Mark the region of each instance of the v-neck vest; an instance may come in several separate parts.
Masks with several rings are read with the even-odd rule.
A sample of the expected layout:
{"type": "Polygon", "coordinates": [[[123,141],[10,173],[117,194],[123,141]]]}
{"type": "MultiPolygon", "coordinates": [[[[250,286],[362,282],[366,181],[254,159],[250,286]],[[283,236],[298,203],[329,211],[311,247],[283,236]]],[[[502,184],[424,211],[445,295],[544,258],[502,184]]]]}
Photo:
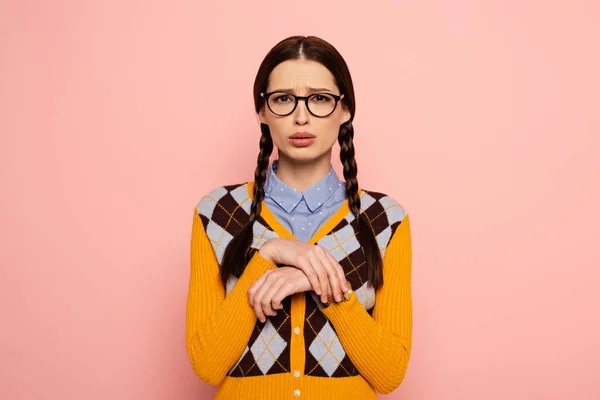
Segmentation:
{"type": "MultiPolygon", "coordinates": [[[[274,316],[268,316],[264,324],[258,320],[242,355],[228,373],[230,377],[260,376],[290,372],[301,366],[305,375],[323,377],[348,377],[360,374],[344,350],[333,326],[321,311],[323,304],[313,291],[290,295],[282,302],[283,308],[274,316]]],[[[351,214],[347,199],[338,210],[313,236],[307,243],[321,246],[328,250],[341,265],[358,300],[371,316],[376,302],[376,294],[368,279],[365,254],[357,238],[359,233],[358,220],[351,214]]],[[[197,209],[207,235],[211,242],[217,261],[221,264],[226,246],[242,229],[248,221],[252,198],[253,181],[240,184],[218,187],[213,190],[198,203],[197,209]]],[[[382,193],[359,189],[361,212],[365,213],[372,227],[383,258],[387,246],[396,230],[406,215],[402,206],[392,198],[382,193]]],[[[250,250],[257,251],[267,241],[274,238],[288,238],[298,240],[275,218],[263,200],[261,214],[253,223],[253,239],[250,250]]],[[[238,280],[232,276],[227,283],[225,292],[227,296],[238,280]]]]}

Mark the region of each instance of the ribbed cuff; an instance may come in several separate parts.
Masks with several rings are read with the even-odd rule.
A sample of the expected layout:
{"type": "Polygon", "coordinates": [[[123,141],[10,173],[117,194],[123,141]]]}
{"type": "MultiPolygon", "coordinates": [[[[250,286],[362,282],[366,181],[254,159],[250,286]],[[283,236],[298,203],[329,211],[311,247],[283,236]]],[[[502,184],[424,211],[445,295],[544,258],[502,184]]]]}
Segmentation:
{"type": "Polygon", "coordinates": [[[277,269],[277,266],[265,258],[257,251],[250,260],[236,285],[241,282],[245,282],[240,286],[244,287],[244,284],[250,282],[246,287],[246,291],[253,283],[269,269],[277,269]]]}
{"type": "MultiPolygon", "coordinates": [[[[354,291],[350,295],[349,300],[340,302],[335,302],[328,306],[321,309],[321,311],[325,314],[327,318],[331,320],[334,324],[341,320],[350,316],[357,310],[357,306],[361,308],[364,312],[364,308],[358,300],[354,291]]],[[[354,320],[351,317],[350,320],[354,320]]]]}

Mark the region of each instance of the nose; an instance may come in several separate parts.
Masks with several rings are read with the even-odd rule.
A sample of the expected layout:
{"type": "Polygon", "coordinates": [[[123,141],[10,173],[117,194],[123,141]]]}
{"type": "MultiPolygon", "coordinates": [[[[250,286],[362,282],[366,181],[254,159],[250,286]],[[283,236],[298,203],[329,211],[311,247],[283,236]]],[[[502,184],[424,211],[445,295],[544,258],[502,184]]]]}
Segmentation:
{"type": "Polygon", "coordinates": [[[294,123],[297,125],[304,125],[308,123],[309,113],[306,107],[306,100],[302,99],[303,100],[298,100],[298,103],[293,115],[294,115],[294,123]]]}

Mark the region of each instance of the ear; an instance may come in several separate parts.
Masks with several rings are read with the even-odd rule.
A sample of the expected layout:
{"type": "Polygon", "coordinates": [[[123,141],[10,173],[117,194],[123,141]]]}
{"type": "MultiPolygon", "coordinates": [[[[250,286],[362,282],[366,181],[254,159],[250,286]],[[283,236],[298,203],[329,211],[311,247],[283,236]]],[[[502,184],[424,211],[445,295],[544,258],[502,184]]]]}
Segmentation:
{"type": "Polygon", "coordinates": [[[341,121],[340,125],[341,125],[349,121],[351,117],[351,115],[349,111],[346,107],[343,107],[343,111],[344,110],[341,117],[341,121]]]}
{"type": "Polygon", "coordinates": [[[265,113],[264,106],[257,115],[257,122],[264,124],[267,124],[265,116],[265,113]]]}

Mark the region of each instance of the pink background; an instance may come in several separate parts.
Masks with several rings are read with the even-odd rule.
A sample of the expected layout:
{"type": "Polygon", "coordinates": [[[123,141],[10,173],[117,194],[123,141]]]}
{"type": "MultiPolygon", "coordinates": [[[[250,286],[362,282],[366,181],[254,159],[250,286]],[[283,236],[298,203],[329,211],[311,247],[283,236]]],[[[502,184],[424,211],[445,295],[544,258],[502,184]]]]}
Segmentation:
{"type": "Polygon", "coordinates": [[[341,2],[65,1],[24,1],[0,2],[0,316],[0,399],[209,399],[215,390],[194,376],[185,351],[184,332],[192,209],[200,197],[215,186],[251,180],[258,149],[259,129],[253,112],[252,83],[261,59],[276,42],[291,34],[315,34],[333,43],[347,60],[354,78],[357,98],[356,141],[360,186],[394,195],[411,213],[413,229],[414,346],[408,374],[402,386],[386,399],[444,400],[599,399],[600,320],[599,191],[600,159],[600,1],[432,1],[341,2]]]}

